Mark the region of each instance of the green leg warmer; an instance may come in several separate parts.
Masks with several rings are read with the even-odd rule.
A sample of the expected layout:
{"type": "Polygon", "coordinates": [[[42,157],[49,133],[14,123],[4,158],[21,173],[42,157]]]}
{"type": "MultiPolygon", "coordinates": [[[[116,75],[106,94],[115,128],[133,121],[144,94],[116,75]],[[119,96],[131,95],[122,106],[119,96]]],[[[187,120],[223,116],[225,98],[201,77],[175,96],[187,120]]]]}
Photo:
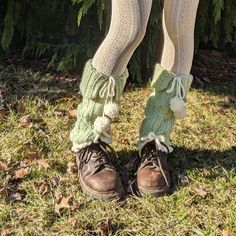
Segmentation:
{"type": "Polygon", "coordinates": [[[162,142],[170,148],[167,150],[164,145],[162,151],[168,151],[170,152],[173,150],[170,145],[170,135],[177,119],[183,119],[186,115],[185,104],[184,102],[191,85],[193,79],[192,75],[185,76],[177,75],[170,71],[165,70],[157,63],[155,70],[151,86],[154,90],[148,99],[146,108],[145,113],[145,118],[142,123],[140,131],[140,135],[138,144],[141,149],[148,141],[157,140],[159,144],[162,142]]]}
{"type": "Polygon", "coordinates": [[[78,105],[77,112],[77,120],[73,129],[70,134],[70,138],[73,144],[72,151],[78,152],[82,148],[89,145],[93,142],[97,142],[99,139],[107,143],[111,143],[112,141],[110,133],[110,126],[112,119],[118,116],[119,110],[119,100],[125,86],[126,80],[128,76],[128,71],[126,70],[123,75],[117,78],[110,77],[103,74],[97,71],[92,65],[91,60],[89,60],[85,66],[80,85],[80,89],[82,96],[82,102],[78,105]]]}

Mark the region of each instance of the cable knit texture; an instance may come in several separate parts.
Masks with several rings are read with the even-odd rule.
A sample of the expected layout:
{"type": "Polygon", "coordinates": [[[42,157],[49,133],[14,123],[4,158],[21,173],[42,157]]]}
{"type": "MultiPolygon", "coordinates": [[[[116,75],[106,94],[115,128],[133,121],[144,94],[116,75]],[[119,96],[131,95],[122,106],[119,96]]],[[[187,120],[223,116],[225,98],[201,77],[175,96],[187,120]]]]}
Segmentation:
{"type": "Polygon", "coordinates": [[[191,75],[187,76],[178,76],[174,73],[170,71],[165,70],[157,63],[155,70],[151,86],[154,90],[148,99],[147,105],[145,111],[145,118],[142,123],[141,127],[140,132],[139,146],[142,147],[144,143],[140,140],[145,140],[150,134],[154,134],[157,136],[163,135],[165,139],[165,144],[169,146],[170,135],[173,129],[174,125],[176,121],[176,117],[174,113],[171,108],[171,102],[174,101],[177,95],[177,88],[178,86],[175,78],[179,79],[184,90],[184,101],[186,98],[186,96],[190,88],[193,78],[191,75]]]}
{"type": "MultiPolygon", "coordinates": [[[[109,77],[97,71],[92,65],[91,60],[86,63],[84,70],[82,78],[80,85],[80,90],[83,98],[77,109],[77,121],[72,131],[71,130],[70,138],[73,143],[73,147],[72,150],[76,152],[80,149],[92,143],[95,139],[96,135],[94,131],[94,123],[97,118],[103,116],[104,110],[104,106],[106,102],[106,98],[100,96],[100,92],[109,82],[109,77]]],[[[119,100],[125,86],[126,80],[128,76],[128,71],[126,70],[123,75],[115,79],[115,94],[113,100],[114,103],[119,104],[119,100]]]]}

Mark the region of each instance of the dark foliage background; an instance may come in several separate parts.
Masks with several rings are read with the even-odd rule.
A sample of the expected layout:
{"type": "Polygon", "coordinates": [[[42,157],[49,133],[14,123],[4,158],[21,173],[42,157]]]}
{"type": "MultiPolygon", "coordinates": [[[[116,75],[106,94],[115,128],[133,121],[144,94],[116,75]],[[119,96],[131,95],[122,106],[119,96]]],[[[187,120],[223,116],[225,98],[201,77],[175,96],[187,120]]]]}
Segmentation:
{"type": "MultiPolygon", "coordinates": [[[[14,56],[26,58],[48,58],[48,67],[53,67],[65,74],[68,74],[72,68],[77,68],[80,72],[86,59],[92,56],[104,37],[108,30],[110,17],[110,0],[11,0],[0,0],[0,60],[3,64],[6,58],[14,56]]],[[[200,47],[208,47],[212,48],[223,49],[235,39],[236,25],[236,0],[200,0],[200,4],[198,12],[195,37],[196,49],[200,47]]],[[[135,53],[129,65],[132,82],[139,83],[145,82],[148,78],[155,62],[160,47],[157,43],[160,36],[161,23],[160,25],[163,0],[154,0],[152,12],[146,37],[141,45],[135,53]]]]}

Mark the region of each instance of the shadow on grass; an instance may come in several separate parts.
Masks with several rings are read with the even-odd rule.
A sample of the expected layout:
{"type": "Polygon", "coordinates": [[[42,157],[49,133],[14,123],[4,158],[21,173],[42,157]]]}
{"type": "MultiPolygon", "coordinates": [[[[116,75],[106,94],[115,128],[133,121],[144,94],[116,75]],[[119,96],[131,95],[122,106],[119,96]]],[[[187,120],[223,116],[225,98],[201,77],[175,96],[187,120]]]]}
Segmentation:
{"type": "MultiPolygon", "coordinates": [[[[229,172],[236,168],[236,145],[230,149],[222,152],[218,151],[208,150],[189,150],[185,148],[181,147],[175,147],[173,153],[169,155],[168,160],[170,168],[171,177],[172,185],[170,193],[173,193],[177,188],[188,183],[183,183],[181,179],[186,176],[187,172],[191,170],[198,170],[203,173],[203,178],[210,180],[213,180],[222,175],[229,174],[229,172]],[[222,171],[211,171],[219,167],[222,171]]],[[[137,169],[138,161],[138,151],[121,151],[117,154],[119,155],[120,165],[123,171],[125,171],[126,182],[132,182],[135,177],[135,173],[137,169]]]]}
{"type": "Polygon", "coordinates": [[[5,72],[0,73],[0,83],[5,84],[6,89],[3,95],[5,102],[14,102],[15,98],[19,100],[24,97],[29,97],[33,99],[35,98],[48,100],[47,101],[52,105],[58,102],[59,99],[68,98],[74,97],[79,95],[79,85],[80,81],[78,78],[74,79],[62,77],[62,78],[58,77],[54,77],[49,75],[42,75],[34,73],[30,71],[21,71],[13,73],[3,73],[5,72]]]}

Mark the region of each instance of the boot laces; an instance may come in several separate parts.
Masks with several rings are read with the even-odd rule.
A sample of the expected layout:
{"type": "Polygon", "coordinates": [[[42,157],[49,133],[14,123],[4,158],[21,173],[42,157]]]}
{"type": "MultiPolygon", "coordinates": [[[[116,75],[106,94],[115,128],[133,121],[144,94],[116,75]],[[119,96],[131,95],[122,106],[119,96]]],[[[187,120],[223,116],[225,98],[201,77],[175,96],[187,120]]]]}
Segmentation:
{"type": "Polygon", "coordinates": [[[101,141],[97,142],[99,143],[94,144],[94,143],[84,148],[78,153],[78,157],[80,162],[80,168],[83,168],[83,166],[89,163],[91,159],[92,158],[93,158],[95,163],[97,163],[97,165],[95,167],[96,171],[98,171],[107,167],[109,168],[113,168],[114,164],[114,162],[111,157],[110,153],[108,153],[107,148],[114,153],[117,157],[117,155],[113,148],[109,145],[108,144],[101,141]]]}
{"type": "MultiPolygon", "coordinates": [[[[151,145],[151,143],[147,143],[139,152],[139,156],[141,159],[141,163],[143,163],[145,167],[146,166],[150,165],[160,169],[160,170],[165,181],[168,187],[170,184],[167,176],[166,173],[163,168],[163,165],[160,158],[163,153],[160,149],[159,145],[160,144],[155,141],[155,146],[151,145]]],[[[162,142],[159,143],[164,146],[168,151],[169,154],[169,149],[167,145],[166,145],[162,142]]]]}

